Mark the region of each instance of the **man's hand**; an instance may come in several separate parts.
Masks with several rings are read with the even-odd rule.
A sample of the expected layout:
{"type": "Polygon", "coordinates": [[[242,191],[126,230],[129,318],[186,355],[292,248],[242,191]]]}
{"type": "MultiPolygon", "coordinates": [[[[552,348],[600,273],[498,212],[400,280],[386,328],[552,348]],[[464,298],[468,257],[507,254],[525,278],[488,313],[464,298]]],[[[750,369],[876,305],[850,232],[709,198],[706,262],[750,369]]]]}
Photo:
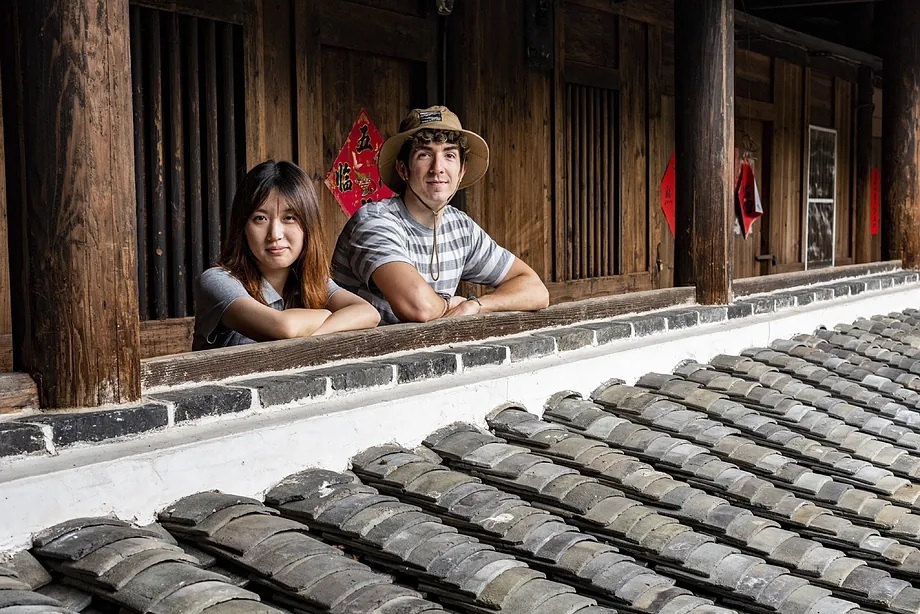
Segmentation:
{"type": "Polygon", "coordinates": [[[448,318],[479,314],[481,310],[479,302],[472,300],[467,300],[462,297],[452,297],[455,298],[460,298],[461,302],[456,306],[452,307],[442,318],[448,318]]]}

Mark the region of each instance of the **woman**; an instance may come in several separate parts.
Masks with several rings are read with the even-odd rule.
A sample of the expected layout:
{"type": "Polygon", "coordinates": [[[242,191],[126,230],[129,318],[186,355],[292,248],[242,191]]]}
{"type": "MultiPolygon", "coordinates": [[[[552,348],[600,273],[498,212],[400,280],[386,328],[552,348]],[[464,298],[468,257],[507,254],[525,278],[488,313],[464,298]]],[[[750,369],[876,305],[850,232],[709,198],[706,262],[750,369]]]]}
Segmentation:
{"type": "Polygon", "coordinates": [[[197,279],[194,350],[206,349],[373,327],[379,322],[379,312],[366,301],[339,287],[330,279],[328,248],[321,233],[322,224],[315,190],[306,174],[294,164],[269,160],[255,167],[245,176],[234,198],[227,235],[217,266],[207,270],[197,279]]]}

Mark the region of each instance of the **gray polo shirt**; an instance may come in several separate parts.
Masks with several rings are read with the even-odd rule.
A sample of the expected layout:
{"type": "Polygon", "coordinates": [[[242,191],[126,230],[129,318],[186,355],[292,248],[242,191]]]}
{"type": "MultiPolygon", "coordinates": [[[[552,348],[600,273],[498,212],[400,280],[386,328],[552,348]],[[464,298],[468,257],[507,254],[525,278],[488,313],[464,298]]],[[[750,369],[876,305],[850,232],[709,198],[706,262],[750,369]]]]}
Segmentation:
{"type": "MultiPolygon", "coordinates": [[[[196,305],[195,314],[195,326],[192,350],[199,350],[255,343],[255,341],[223,325],[221,319],[228,306],[238,298],[250,296],[241,282],[228,271],[220,267],[213,267],[203,272],[196,281],[195,290],[196,305]]],[[[269,282],[263,278],[262,282],[262,297],[269,306],[280,311],[284,311],[284,300],[269,282]]],[[[328,298],[341,288],[330,279],[328,285],[328,298]]]]}

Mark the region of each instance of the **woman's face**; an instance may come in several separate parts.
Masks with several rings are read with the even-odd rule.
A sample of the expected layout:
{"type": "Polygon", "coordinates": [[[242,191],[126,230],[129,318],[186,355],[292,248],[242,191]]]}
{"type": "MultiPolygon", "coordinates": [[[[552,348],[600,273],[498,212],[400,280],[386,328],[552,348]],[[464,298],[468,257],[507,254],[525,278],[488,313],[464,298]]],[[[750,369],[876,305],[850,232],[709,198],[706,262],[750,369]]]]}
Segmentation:
{"type": "Polygon", "coordinates": [[[286,269],[296,261],[303,251],[305,235],[303,230],[288,202],[279,196],[277,192],[272,192],[265,202],[250,215],[245,227],[245,232],[248,245],[258,264],[259,268],[263,275],[267,276],[271,273],[286,269]]]}

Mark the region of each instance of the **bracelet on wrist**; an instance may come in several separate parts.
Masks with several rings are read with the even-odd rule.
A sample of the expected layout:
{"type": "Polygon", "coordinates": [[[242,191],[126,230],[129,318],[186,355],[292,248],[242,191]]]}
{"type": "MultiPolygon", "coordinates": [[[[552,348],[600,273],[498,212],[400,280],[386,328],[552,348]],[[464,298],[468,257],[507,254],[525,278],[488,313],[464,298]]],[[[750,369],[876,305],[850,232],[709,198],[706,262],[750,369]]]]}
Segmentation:
{"type": "Polygon", "coordinates": [[[482,304],[480,300],[477,296],[473,295],[469,295],[466,300],[469,301],[475,301],[482,309],[482,304]]]}

